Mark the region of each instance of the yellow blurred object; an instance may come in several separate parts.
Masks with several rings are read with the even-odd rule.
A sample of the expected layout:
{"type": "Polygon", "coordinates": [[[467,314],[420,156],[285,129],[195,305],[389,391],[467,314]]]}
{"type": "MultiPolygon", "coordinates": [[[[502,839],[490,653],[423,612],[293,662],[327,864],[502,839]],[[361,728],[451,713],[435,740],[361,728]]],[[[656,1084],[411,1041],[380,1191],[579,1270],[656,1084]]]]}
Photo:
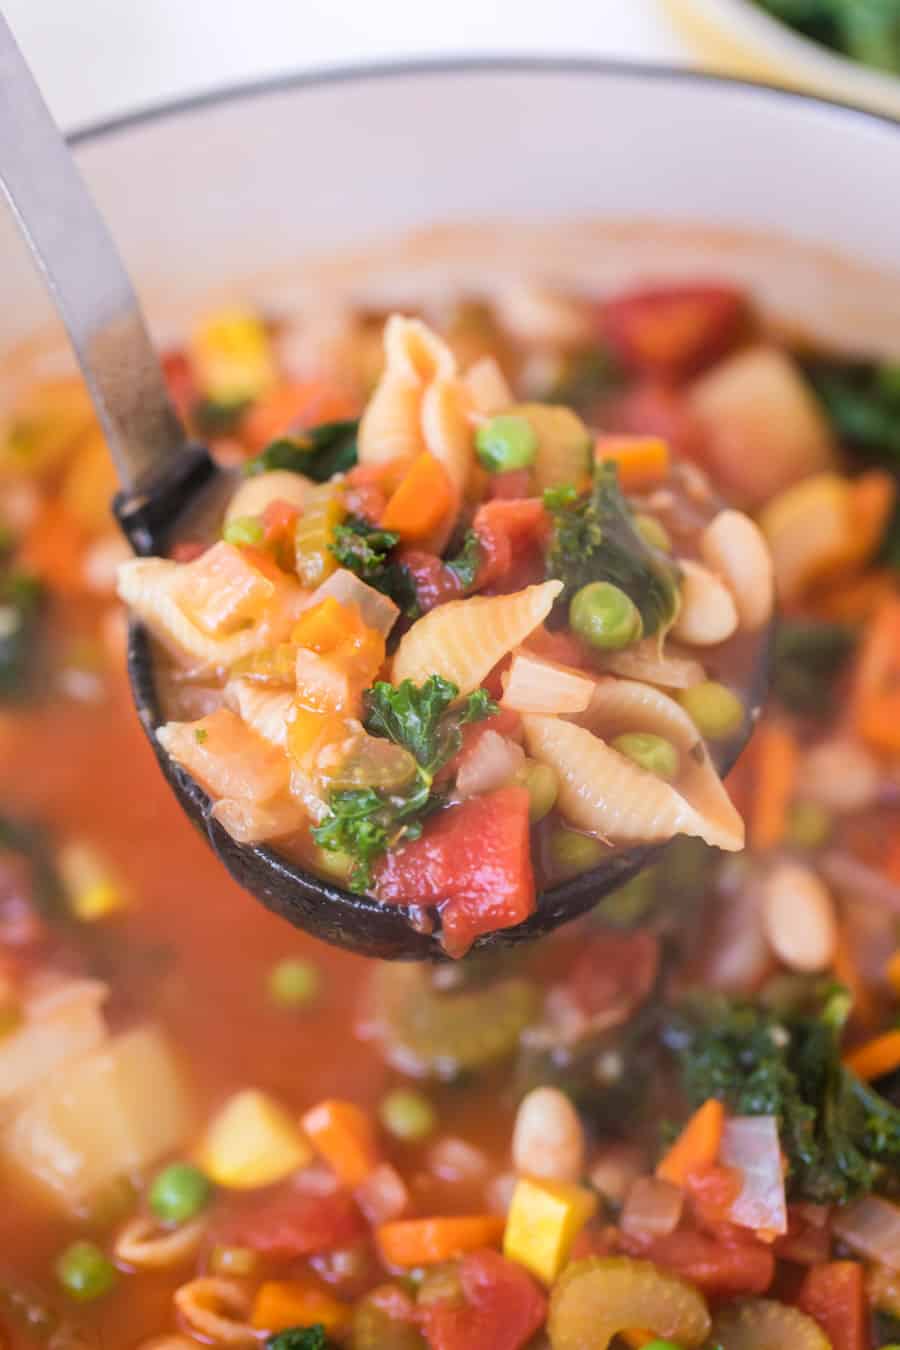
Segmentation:
{"type": "Polygon", "coordinates": [[[126,908],[129,902],[126,890],[94,847],[86,842],[72,842],[61,850],[57,862],[59,873],[66,893],[69,909],[76,918],[83,922],[93,922],[104,919],[126,908]]]}
{"type": "Polygon", "coordinates": [[[316,1285],[299,1280],[266,1281],[259,1289],[253,1304],[251,1322],[254,1328],[271,1333],[281,1332],[293,1327],[309,1327],[318,1324],[330,1335],[341,1332],[349,1322],[351,1312],[350,1308],[316,1285]]]}
{"type": "Polygon", "coordinates": [[[509,1211],[503,1244],[504,1255],[522,1265],[547,1284],[553,1283],[567,1262],[575,1238],[597,1209],[597,1197],[593,1192],[570,1184],[521,1178],[515,1187],[509,1211]]]}
{"type": "Polygon", "coordinates": [[[325,483],[311,490],[307,497],[304,511],[298,522],[295,537],[296,570],[302,586],[316,587],[337,569],[337,563],[330,549],[334,528],[343,521],[346,511],[343,499],[343,490],[339,484],[325,483]]]}
{"type": "Polygon", "coordinates": [[[66,472],[61,489],[61,498],[64,506],[80,527],[90,534],[97,534],[113,527],[111,501],[119,486],[109,449],[99,427],[95,427],[87,435],[76,451],[72,465],[66,472]]]}
{"type": "Polygon", "coordinates": [[[266,1094],[256,1089],[246,1089],[231,1097],[210,1125],[199,1153],[199,1163],[215,1183],[230,1189],[252,1189],[274,1184],[310,1162],[312,1151],[302,1132],[282,1106],[266,1094]]]}
{"type": "Polygon", "coordinates": [[[38,383],[31,387],[17,404],[0,434],[0,472],[33,476],[42,476],[58,468],[63,461],[69,458],[78,442],[89,433],[100,434],[85,386],[80,379],[73,377],[38,383]]]}
{"type": "Polygon", "coordinates": [[[234,406],[257,399],[274,385],[277,376],[273,346],[265,326],[260,317],[247,310],[236,308],[221,311],[211,316],[198,326],[191,337],[190,352],[198,384],[207,399],[219,405],[234,406]]]}
{"type": "Polygon", "coordinates": [[[900,999],[900,951],[898,949],[888,961],[885,971],[885,976],[890,987],[895,995],[900,999]]]}

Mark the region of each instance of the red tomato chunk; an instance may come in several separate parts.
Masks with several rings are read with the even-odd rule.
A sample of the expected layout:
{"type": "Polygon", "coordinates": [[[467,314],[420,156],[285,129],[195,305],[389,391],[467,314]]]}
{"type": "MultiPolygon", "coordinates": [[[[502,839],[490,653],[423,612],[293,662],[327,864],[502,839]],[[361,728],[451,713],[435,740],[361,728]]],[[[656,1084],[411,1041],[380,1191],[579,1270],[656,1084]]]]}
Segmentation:
{"type": "Polygon", "coordinates": [[[745,303],[741,294],[727,287],[698,284],[654,287],[631,292],[604,305],[601,314],[602,331],[620,360],[628,367],[643,373],[673,378],[690,374],[717,358],[732,344],[739,332],[745,311],[745,303]]]}
{"type": "Polygon", "coordinates": [[[797,1306],[820,1325],[830,1341],[833,1350],[870,1350],[869,1324],[863,1267],[855,1261],[836,1261],[812,1267],[805,1277],[796,1300],[797,1306]]]}
{"type": "Polygon", "coordinates": [[[422,1310],[421,1325],[431,1350],[472,1350],[475,1346],[488,1350],[521,1350],[543,1324],[547,1310],[546,1298],[526,1271],[494,1252],[486,1250],[468,1255],[461,1264],[460,1277],[465,1301],[462,1306],[448,1302],[438,1302],[422,1310]]]}
{"type": "Polygon", "coordinates": [[[260,1195],[226,1219],[220,1241],[245,1246],[275,1260],[286,1260],[314,1254],[350,1244],[366,1232],[366,1227],[350,1195],[340,1190],[319,1194],[288,1186],[260,1195]]]}

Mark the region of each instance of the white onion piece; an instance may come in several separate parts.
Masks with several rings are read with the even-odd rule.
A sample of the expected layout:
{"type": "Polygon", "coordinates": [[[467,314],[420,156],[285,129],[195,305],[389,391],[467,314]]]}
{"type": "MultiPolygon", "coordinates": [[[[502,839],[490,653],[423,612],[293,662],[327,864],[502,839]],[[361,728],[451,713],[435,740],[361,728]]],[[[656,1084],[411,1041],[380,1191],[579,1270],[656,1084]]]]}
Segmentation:
{"type": "Polygon", "coordinates": [[[636,1179],[629,1189],[620,1220],[621,1229],[629,1235],[655,1237],[666,1236],[675,1230],[681,1218],[684,1196],[682,1188],[660,1178],[645,1176],[636,1179]]]}
{"type": "Polygon", "coordinates": [[[349,570],[339,569],[333,573],[314,591],[309,600],[310,606],[318,603],[330,596],[342,604],[355,605],[359,610],[366,625],[377,630],[383,637],[387,637],[399,616],[399,608],[390,598],[370,586],[349,570]]]}
{"type": "Polygon", "coordinates": [[[881,1197],[870,1194],[844,1209],[834,1208],[833,1229],[836,1235],[851,1248],[896,1270],[900,1270],[900,1207],[881,1197]]]}
{"type": "Polygon", "coordinates": [[[568,667],[555,663],[526,650],[519,650],[514,653],[508,672],[502,678],[504,692],[501,702],[502,707],[521,712],[551,714],[575,714],[585,711],[590,704],[595,685],[592,678],[568,667]]]}
{"type": "Polygon", "coordinates": [[[408,1208],[409,1195],[406,1185],[395,1167],[388,1163],[378,1164],[354,1192],[354,1197],[368,1222],[374,1227],[396,1219],[408,1208]]]}
{"type": "Polygon", "coordinates": [[[719,1161],[739,1170],[743,1177],[743,1185],[729,1212],[729,1219],[737,1225],[755,1230],[762,1229],[779,1234],[787,1233],[787,1210],[781,1152],[776,1118],[771,1116],[733,1117],[725,1123],[719,1161]]]}
{"type": "Polygon", "coordinates": [[[428,1151],[427,1160],[428,1170],[443,1180],[454,1182],[470,1180],[475,1181],[486,1176],[489,1169],[489,1160],[484,1152],[461,1138],[454,1136],[445,1136],[435,1142],[428,1151]]]}
{"type": "Polygon", "coordinates": [[[491,791],[509,783],[523,763],[525,756],[521,747],[506,737],[490,729],[484,731],[472,748],[462,759],[456,778],[456,788],[459,796],[466,797],[491,791]]]}

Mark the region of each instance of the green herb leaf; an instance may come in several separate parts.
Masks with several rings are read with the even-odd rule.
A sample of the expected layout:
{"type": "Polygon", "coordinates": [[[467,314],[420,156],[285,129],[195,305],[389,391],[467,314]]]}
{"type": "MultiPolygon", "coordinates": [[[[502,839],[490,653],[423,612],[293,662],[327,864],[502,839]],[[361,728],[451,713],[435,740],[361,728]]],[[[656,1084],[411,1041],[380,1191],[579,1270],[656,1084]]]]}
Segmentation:
{"type": "Polygon", "coordinates": [[[266,1350],[329,1350],[330,1344],[327,1338],[324,1326],[318,1323],[307,1327],[293,1327],[268,1337],[265,1342],[266,1350]]]}
{"type": "Polygon", "coordinates": [[[330,550],[341,566],[353,572],[369,585],[391,598],[408,618],[416,618],[419,613],[415,584],[408,570],[392,557],[400,537],[391,531],[383,530],[361,517],[350,516],[334,529],[330,550]]]}
{"type": "Polygon", "coordinates": [[[832,709],[835,681],[853,654],[858,640],[858,633],[852,626],[804,619],[781,622],[778,628],[775,643],[773,674],[773,690],[788,709],[799,714],[826,717],[832,709]]]}
{"type": "Polygon", "coordinates": [[[372,864],[384,851],[421,835],[423,820],[443,804],[443,795],[432,788],[435,775],[462,747],[462,726],[489,716],[497,710],[484,689],[478,689],[456,704],[458,687],[438,676],[432,676],[419,688],[407,679],[397,687],[385,682],[376,683],[366,694],[365,729],[372,735],[381,736],[408,750],[417,762],[417,773],[411,784],[401,792],[390,793],[372,788],[334,791],[329,796],[330,813],[313,832],[314,840],[324,849],[346,853],[355,860],[350,880],[352,888],[365,891],[372,883],[372,864]]]}
{"type": "Polygon", "coordinates": [[[789,1161],[788,1194],[822,1204],[842,1204],[875,1188],[887,1168],[896,1168],[900,1155],[900,1111],[841,1064],[840,1034],[847,1008],[846,996],[827,998],[818,1015],[805,1011],[780,1014],[760,1005],[713,998],[689,1006],[670,1024],[666,1038],[679,1055],[684,1085],[691,1102],[697,1105],[711,1096],[723,1101],[731,1112],[742,1115],[772,1115],[778,1119],[781,1142],[789,1161]]]}
{"type": "Polygon", "coordinates": [[[39,619],[44,590],[38,578],[20,571],[11,571],[4,575],[0,573],[0,700],[19,697],[26,693],[39,629],[39,619]]]}
{"type": "Polygon", "coordinates": [[[471,529],[466,532],[461,547],[455,556],[445,562],[446,568],[454,574],[463,590],[468,590],[473,586],[482,558],[482,547],[477,534],[471,529]]]}
{"type": "Polygon", "coordinates": [[[888,467],[900,468],[900,384],[896,366],[871,362],[845,362],[820,360],[808,362],[804,368],[829,417],[842,444],[888,467]]]}
{"type": "Polygon", "coordinates": [[[285,436],[272,441],[263,451],[244,466],[244,475],[251,476],[277,469],[284,469],[302,474],[320,483],[331,479],[335,474],[347,471],[357,463],[357,446],[358,420],[345,420],[319,425],[295,436],[285,436]]]}
{"type": "Polygon", "coordinates": [[[541,402],[563,405],[589,417],[595,410],[598,401],[621,386],[623,378],[612,351],[598,345],[573,352],[565,357],[555,380],[551,386],[540,398],[541,402]]]}
{"type": "Polygon", "coordinates": [[[553,518],[553,533],[547,559],[547,577],[561,579],[565,587],[557,605],[565,606],[582,586],[595,581],[610,581],[628,594],[641,613],[645,637],[669,627],[677,612],[680,574],[674,561],[650,545],[635,528],[631,511],[619,485],[617,467],[611,463],[598,465],[591,494],[573,500],[570,493],[545,494],[544,500],[553,518]]]}

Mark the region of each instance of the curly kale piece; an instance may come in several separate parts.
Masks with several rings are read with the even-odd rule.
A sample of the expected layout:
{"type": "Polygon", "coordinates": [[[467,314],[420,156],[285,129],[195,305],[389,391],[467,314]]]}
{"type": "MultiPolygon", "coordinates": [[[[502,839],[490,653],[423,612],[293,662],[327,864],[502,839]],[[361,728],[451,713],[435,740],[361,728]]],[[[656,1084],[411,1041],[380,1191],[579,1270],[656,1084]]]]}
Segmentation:
{"type": "Polygon", "coordinates": [[[316,842],[327,850],[345,853],[354,860],[350,883],[355,890],[364,891],[371,885],[374,861],[389,848],[421,836],[424,819],[444,803],[444,795],[433,786],[436,773],[462,748],[462,727],[491,715],[497,710],[484,689],[478,689],[456,704],[458,688],[436,674],[417,687],[409,679],[396,686],[379,681],[366,694],[365,730],[408,749],[417,763],[415,778],[403,791],[391,792],[373,788],[332,791],[329,798],[330,813],[313,832],[316,842]]]}
{"type": "Polygon", "coordinates": [[[402,613],[411,618],[417,617],[419,612],[415,584],[407,568],[395,558],[394,552],[399,542],[399,536],[393,532],[384,530],[361,517],[350,515],[334,529],[330,550],[341,566],[355,573],[362,580],[394,601],[402,613]]]}
{"type": "Polygon", "coordinates": [[[302,474],[320,483],[325,482],[336,474],[351,469],[357,462],[358,452],[357,448],[358,420],[343,420],[319,425],[292,436],[284,436],[273,441],[258,455],[246,463],[243,470],[245,475],[253,476],[276,469],[283,469],[302,474]]]}
{"type": "Polygon", "coordinates": [[[652,546],[636,531],[631,510],[620,487],[616,465],[608,461],[597,466],[591,493],[578,497],[572,489],[553,489],[543,497],[554,526],[546,562],[547,578],[563,580],[564,590],[557,604],[565,606],[582,586],[598,580],[610,581],[628,594],[641,613],[645,637],[669,627],[676,616],[679,599],[680,570],[669,556],[652,546]]]}
{"type": "Polygon", "coordinates": [[[900,1112],[871,1087],[858,1079],[841,1062],[840,1033],[850,1003],[845,992],[833,992],[817,1015],[806,1011],[780,1015],[758,1004],[715,998],[687,1004],[668,1025],[665,1039],[678,1056],[685,1092],[694,1106],[711,1097],[719,1098],[735,1115],[775,1115],[789,1164],[788,1185],[790,1195],[822,1204],[843,1204],[874,1189],[888,1168],[895,1168],[900,1160],[900,1112]]]}
{"type": "Polygon", "coordinates": [[[266,1350],[330,1350],[332,1343],[328,1340],[324,1326],[318,1323],[304,1327],[293,1327],[268,1337],[265,1342],[266,1350]]]}
{"type": "Polygon", "coordinates": [[[779,699],[792,711],[802,715],[826,717],[832,711],[835,694],[835,682],[854,653],[859,635],[856,629],[848,625],[812,619],[782,620],[777,629],[774,652],[773,689],[779,699]]]}

